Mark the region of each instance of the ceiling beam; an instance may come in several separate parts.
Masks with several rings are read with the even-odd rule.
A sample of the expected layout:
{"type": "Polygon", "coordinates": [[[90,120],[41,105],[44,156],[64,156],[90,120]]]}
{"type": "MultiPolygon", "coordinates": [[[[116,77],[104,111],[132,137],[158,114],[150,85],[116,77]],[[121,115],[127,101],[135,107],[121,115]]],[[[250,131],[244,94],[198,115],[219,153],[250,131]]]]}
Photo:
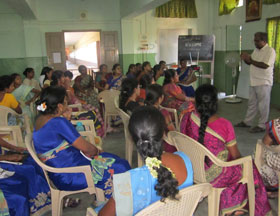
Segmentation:
{"type": "Polygon", "coordinates": [[[164,4],[171,0],[120,0],[120,8],[121,18],[129,19],[135,17],[148,11],[154,9],[159,6],[164,4]]]}
{"type": "Polygon", "coordinates": [[[10,7],[20,16],[25,20],[32,20],[36,19],[35,12],[35,4],[34,0],[2,0],[10,7]]]}

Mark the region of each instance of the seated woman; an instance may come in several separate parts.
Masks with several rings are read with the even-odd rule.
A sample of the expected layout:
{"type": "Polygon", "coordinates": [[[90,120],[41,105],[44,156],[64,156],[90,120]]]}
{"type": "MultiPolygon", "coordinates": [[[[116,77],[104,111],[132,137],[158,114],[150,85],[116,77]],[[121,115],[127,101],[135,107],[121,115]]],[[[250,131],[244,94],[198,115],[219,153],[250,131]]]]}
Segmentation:
{"type": "Polygon", "coordinates": [[[44,84],[43,84],[45,80],[46,74],[47,73],[48,73],[53,70],[53,69],[47,66],[45,67],[43,67],[39,78],[40,87],[43,88],[44,84]]]}
{"type": "Polygon", "coordinates": [[[165,77],[164,76],[164,66],[162,66],[159,64],[158,64],[153,67],[154,77],[155,82],[161,86],[163,85],[165,77]]]}
{"type": "Polygon", "coordinates": [[[44,67],[46,68],[43,68],[42,74],[44,71],[45,75],[43,82],[43,87],[41,88],[45,88],[49,86],[50,86],[51,81],[52,81],[51,79],[53,71],[53,69],[48,67],[44,67]]]}
{"type": "Polygon", "coordinates": [[[77,104],[82,102],[75,96],[74,88],[72,87],[72,83],[73,73],[70,71],[65,71],[64,74],[64,83],[63,85],[66,90],[68,99],[68,104],[77,104]]]}
{"type": "MultiPolygon", "coordinates": [[[[157,84],[152,84],[146,88],[146,97],[145,104],[148,105],[153,106],[159,110],[163,115],[165,119],[166,127],[166,133],[167,135],[168,131],[175,131],[176,129],[172,121],[172,118],[170,114],[167,110],[163,109],[160,108],[160,105],[164,99],[164,95],[163,93],[162,86],[161,86],[157,84]]],[[[177,151],[176,147],[173,146],[168,144],[169,143],[164,142],[164,151],[173,153],[173,152],[177,151]]]]}
{"type": "MultiPolygon", "coordinates": [[[[195,93],[195,101],[196,111],[185,114],[181,122],[181,132],[200,142],[203,145],[222,161],[229,161],[237,159],[241,157],[240,153],[238,149],[233,126],[229,121],[217,115],[218,101],[216,88],[208,84],[204,84],[197,89],[195,93]]],[[[247,186],[244,184],[237,183],[242,176],[242,168],[239,166],[221,168],[213,164],[207,157],[205,161],[206,178],[215,188],[227,188],[221,193],[220,202],[220,213],[230,215],[238,215],[247,211],[248,205],[248,197],[247,186]]],[[[256,196],[255,197],[255,215],[267,215],[271,209],[270,205],[268,201],[265,188],[262,180],[255,166],[253,166],[254,179],[256,196]]]]}
{"type": "Polygon", "coordinates": [[[114,187],[114,198],[111,198],[101,210],[98,215],[104,215],[108,216],[112,215],[133,215],[155,202],[160,200],[163,201],[167,198],[175,199],[179,199],[177,196],[179,190],[192,185],[193,183],[193,173],[191,161],[183,152],[167,153],[163,153],[162,144],[162,138],[164,133],[165,123],[164,117],[162,115],[158,110],[150,106],[140,107],[132,114],[129,123],[129,130],[136,145],[137,151],[145,162],[143,167],[137,168],[121,174],[114,175],[113,183],[114,187]],[[126,202],[123,201],[125,198],[126,202]]]}
{"type": "Polygon", "coordinates": [[[12,93],[20,104],[22,108],[23,114],[27,114],[30,120],[30,124],[32,128],[32,124],[34,117],[34,113],[32,113],[30,107],[30,103],[34,102],[40,93],[41,91],[36,89],[33,87],[22,84],[22,80],[20,75],[16,73],[15,73],[11,75],[11,76],[13,80],[15,89],[14,89],[12,93]]]}
{"type": "Polygon", "coordinates": [[[137,102],[136,101],[137,96],[139,96],[140,90],[137,80],[134,78],[127,78],[123,80],[121,88],[121,92],[119,98],[119,108],[128,113],[129,114],[131,114],[134,110],[136,108],[141,105],[137,102]]]}
{"type": "Polygon", "coordinates": [[[56,86],[64,87],[66,90],[67,96],[67,100],[68,104],[82,104],[83,111],[82,109],[81,111],[77,110],[71,110],[74,111],[79,111],[78,114],[76,116],[72,116],[72,120],[93,120],[95,128],[95,130],[98,136],[103,137],[104,135],[104,125],[103,120],[98,109],[93,106],[89,104],[84,104],[75,96],[73,88],[71,86],[71,80],[70,78],[72,73],[69,71],[64,73],[61,71],[54,71],[52,77],[52,81],[51,85],[56,86]]]}
{"type": "Polygon", "coordinates": [[[196,77],[193,73],[193,69],[191,67],[187,67],[187,60],[185,59],[181,59],[180,62],[180,68],[177,69],[177,72],[179,77],[179,81],[180,81],[179,85],[185,94],[186,95],[189,97],[194,97],[194,93],[195,93],[193,86],[191,85],[190,84],[196,81],[196,77]]]}
{"type": "Polygon", "coordinates": [[[15,152],[14,154],[4,155],[0,155],[0,197],[1,195],[0,204],[0,215],[11,215],[21,216],[38,215],[42,215],[48,212],[51,208],[51,203],[50,190],[42,172],[39,167],[34,163],[30,157],[22,163],[18,164],[17,162],[22,162],[24,155],[20,153],[27,150],[26,149],[19,147],[14,146],[8,143],[0,137],[0,146],[15,152]]]}
{"type": "MultiPolygon", "coordinates": [[[[91,166],[93,179],[95,186],[104,190],[105,197],[109,199],[112,194],[112,177],[114,173],[121,173],[130,169],[128,162],[113,154],[102,152],[97,148],[82,137],[68,120],[71,115],[71,110],[67,107],[66,90],[61,87],[52,86],[43,90],[37,104],[41,115],[37,118],[33,135],[34,147],[41,160],[50,166],[62,168],[87,165],[91,166]]],[[[59,190],[80,190],[86,188],[87,186],[86,180],[83,174],[79,173],[72,174],[58,173],[50,173],[49,176],[59,190]]]]}
{"type": "Polygon", "coordinates": [[[22,110],[19,103],[18,102],[15,97],[11,93],[14,89],[14,85],[12,77],[7,75],[5,75],[0,77],[0,104],[1,106],[5,106],[14,110],[16,113],[21,114],[22,114],[22,110]]]}
{"type": "Polygon", "coordinates": [[[113,76],[109,77],[107,81],[107,85],[106,85],[105,89],[112,89],[119,90],[121,89],[121,85],[123,77],[122,71],[120,65],[121,64],[114,64],[112,69],[113,73],[113,76]]]}
{"type": "Polygon", "coordinates": [[[136,78],[136,65],[134,64],[130,64],[127,72],[126,75],[127,78],[136,78]]]}
{"type": "MultiPolygon", "coordinates": [[[[262,166],[260,170],[260,173],[263,179],[265,185],[267,189],[269,198],[274,198],[278,196],[278,191],[279,180],[276,171],[280,172],[279,160],[280,162],[280,157],[279,153],[275,153],[267,150],[266,149],[263,156],[264,158],[264,162],[265,162],[262,166]]],[[[269,146],[273,145],[277,145],[277,147],[280,143],[280,118],[269,121],[267,124],[267,130],[265,135],[263,138],[263,142],[264,144],[269,146]]]]}
{"type": "Polygon", "coordinates": [[[99,109],[100,106],[99,105],[98,95],[96,91],[94,89],[94,84],[93,80],[91,76],[87,74],[87,70],[86,66],[82,65],[81,64],[78,68],[79,71],[81,75],[77,76],[74,81],[74,86],[75,94],[78,98],[79,99],[86,102],[88,104],[90,104],[95,107],[99,109]]]}
{"type": "Polygon", "coordinates": [[[186,97],[186,95],[182,92],[181,88],[175,83],[178,83],[178,76],[176,71],[172,69],[168,69],[165,73],[165,78],[163,86],[163,91],[165,96],[162,104],[164,107],[173,108],[177,110],[178,115],[179,119],[186,113],[191,111],[194,110],[194,106],[191,102],[193,101],[193,98],[186,97]]]}
{"type": "Polygon", "coordinates": [[[23,73],[26,78],[23,80],[23,84],[29,86],[30,86],[40,91],[41,89],[41,88],[38,81],[35,79],[34,78],[34,69],[32,68],[26,68],[23,73]]]}
{"type": "Polygon", "coordinates": [[[99,91],[100,92],[106,89],[107,80],[112,76],[112,73],[108,73],[108,68],[106,64],[101,64],[99,67],[99,72],[96,73],[95,84],[96,87],[99,91]]]}
{"type": "Polygon", "coordinates": [[[136,78],[139,82],[140,80],[141,79],[143,75],[148,74],[152,74],[152,68],[150,62],[146,61],[147,62],[143,62],[142,66],[142,70],[137,72],[136,77],[136,78]]]}
{"type": "Polygon", "coordinates": [[[139,82],[140,88],[140,93],[136,100],[139,104],[144,105],[144,103],[146,96],[146,88],[152,84],[155,84],[154,79],[152,75],[148,73],[149,74],[144,74],[141,78],[139,82]]]}

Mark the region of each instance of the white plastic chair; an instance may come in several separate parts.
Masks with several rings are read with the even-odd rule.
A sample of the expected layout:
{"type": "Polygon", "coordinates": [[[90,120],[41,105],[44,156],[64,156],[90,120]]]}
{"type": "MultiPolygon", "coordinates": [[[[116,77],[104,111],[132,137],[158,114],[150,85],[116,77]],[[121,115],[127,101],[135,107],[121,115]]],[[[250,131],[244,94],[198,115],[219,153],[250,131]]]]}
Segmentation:
{"type": "MultiPolygon", "coordinates": [[[[158,201],[152,204],[141,211],[134,216],[145,216],[149,215],[156,216],[176,216],[174,215],[181,216],[192,216],[200,200],[208,195],[211,191],[212,186],[208,183],[204,183],[185,188],[179,191],[179,200],[174,200],[166,199],[165,202],[158,201]]],[[[92,208],[88,208],[86,216],[97,216],[96,212],[92,208]]]]}
{"type": "MultiPolygon", "coordinates": [[[[280,154],[280,147],[279,145],[275,146],[271,146],[265,145],[261,139],[258,139],[256,146],[255,157],[255,164],[259,171],[260,171],[261,166],[265,164],[264,158],[265,156],[264,150],[270,151],[274,153],[280,154]]],[[[280,185],[279,183],[278,192],[278,215],[280,215],[280,185]]],[[[280,179],[280,171],[274,170],[277,174],[278,178],[279,181],[280,179]]]]}
{"type": "Polygon", "coordinates": [[[1,106],[0,104],[0,126],[8,126],[8,118],[9,114],[19,117],[23,117],[24,121],[24,127],[26,131],[26,133],[31,133],[31,129],[29,121],[30,121],[29,117],[25,114],[19,114],[17,113],[13,110],[12,109],[5,106],[1,106]]]}
{"type": "Polygon", "coordinates": [[[179,123],[178,118],[177,110],[172,108],[168,108],[166,107],[160,106],[160,108],[168,111],[169,112],[173,114],[175,122],[175,127],[177,131],[180,131],[180,127],[179,123]]]}
{"type": "MultiPolygon", "coordinates": [[[[229,167],[238,165],[242,165],[242,177],[239,182],[244,184],[247,183],[249,203],[249,210],[250,216],[254,216],[255,206],[255,193],[253,173],[253,169],[252,160],[251,156],[247,156],[239,159],[228,162],[225,162],[219,159],[214,155],[205,147],[199,143],[195,140],[181,133],[174,131],[170,131],[168,134],[170,140],[172,140],[178,150],[184,152],[191,160],[194,172],[194,183],[203,183],[207,182],[206,177],[204,165],[205,157],[207,157],[216,165],[222,167],[229,167]]],[[[219,214],[220,195],[225,188],[213,188],[212,193],[209,195],[208,208],[209,215],[214,216],[219,214]]]]}
{"type": "Polygon", "coordinates": [[[78,103],[79,104],[72,104],[67,106],[72,109],[73,112],[73,109],[77,109],[78,111],[82,111],[83,109],[82,104],[78,103]]]}
{"type": "Polygon", "coordinates": [[[117,97],[119,97],[120,91],[111,89],[112,90],[105,90],[99,93],[98,97],[101,103],[102,102],[104,104],[104,108],[103,112],[104,118],[104,125],[105,135],[106,137],[107,129],[107,125],[111,124],[110,123],[109,120],[109,116],[118,116],[118,112],[115,107],[114,103],[114,99],[117,97]]]}
{"type": "Polygon", "coordinates": [[[96,199],[99,201],[105,201],[104,191],[100,189],[95,187],[92,177],[91,172],[91,168],[89,165],[85,166],[81,166],[64,168],[57,168],[51,167],[43,163],[38,157],[34,148],[32,140],[32,134],[27,134],[26,138],[25,139],[26,146],[30,154],[35,161],[43,170],[48,183],[51,190],[52,214],[52,216],[60,216],[62,213],[62,201],[64,197],[68,195],[80,193],[87,192],[90,194],[96,194],[96,199]],[[48,172],[55,173],[83,173],[85,176],[87,183],[88,187],[84,189],[75,191],[63,191],[56,188],[56,187],[50,179],[48,175],[48,172]]]}
{"type": "Polygon", "coordinates": [[[85,131],[79,131],[80,135],[87,138],[89,142],[93,144],[101,150],[102,150],[102,144],[103,146],[102,138],[99,136],[97,136],[94,125],[92,120],[71,120],[71,122],[74,126],[75,125],[79,122],[81,122],[85,129],[85,131]]]}
{"type": "MultiPolygon", "coordinates": [[[[123,122],[124,127],[125,139],[126,144],[125,151],[126,159],[132,167],[132,158],[133,154],[134,142],[129,132],[128,127],[130,116],[122,110],[119,107],[119,103],[118,105],[119,99],[118,97],[114,99],[114,101],[115,107],[123,122]]],[[[138,167],[144,166],[143,165],[143,161],[139,153],[137,153],[138,167]]]]}
{"type": "MultiPolygon", "coordinates": [[[[3,139],[12,145],[20,147],[25,147],[25,143],[24,145],[23,140],[21,130],[19,126],[0,126],[0,134],[2,139],[3,139]]],[[[8,149],[2,147],[2,154],[6,150],[8,149]]]]}

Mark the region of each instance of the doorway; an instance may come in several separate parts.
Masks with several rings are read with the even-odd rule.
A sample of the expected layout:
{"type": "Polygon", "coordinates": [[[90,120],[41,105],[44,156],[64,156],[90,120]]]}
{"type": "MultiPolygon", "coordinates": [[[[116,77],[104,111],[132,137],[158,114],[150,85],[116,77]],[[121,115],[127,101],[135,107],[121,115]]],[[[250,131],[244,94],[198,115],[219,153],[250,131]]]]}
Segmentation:
{"type": "Polygon", "coordinates": [[[97,71],[98,67],[100,63],[100,31],[80,31],[78,32],[64,32],[65,49],[66,63],[66,69],[71,71],[75,78],[79,74],[78,69],[78,65],[84,65],[88,68],[89,72],[97,71]]]}
{"type": "Polygon", "coordinates": [[[72,71],[74,77],[79,74],[78,70],[78,66],[82,64],[88,66],[88,73],[94,76],[93,72],[97,72],[99,64],[107,64],[108,68],[112,68],[113,64],[117,63],[119,62],[118,31],[96,31],[73,31],[51,32],[45,32],[46,46],[47,55],[48,61],[48,65],[56,70],[60,70],[65,71],[66,69],[72,71]]]}

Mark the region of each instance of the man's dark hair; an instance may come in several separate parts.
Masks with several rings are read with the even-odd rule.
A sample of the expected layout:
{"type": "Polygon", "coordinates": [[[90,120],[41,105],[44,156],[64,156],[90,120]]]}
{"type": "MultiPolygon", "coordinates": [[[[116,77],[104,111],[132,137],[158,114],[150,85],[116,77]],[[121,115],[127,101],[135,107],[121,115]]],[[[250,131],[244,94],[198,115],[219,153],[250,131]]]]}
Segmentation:
{"type": "Polygon", "coordinates": [[[268,37],[266,32],[256,32],[255,35],[257,38],[258,36],[260,40],[267,42],[267,39],[268,37]]]}

